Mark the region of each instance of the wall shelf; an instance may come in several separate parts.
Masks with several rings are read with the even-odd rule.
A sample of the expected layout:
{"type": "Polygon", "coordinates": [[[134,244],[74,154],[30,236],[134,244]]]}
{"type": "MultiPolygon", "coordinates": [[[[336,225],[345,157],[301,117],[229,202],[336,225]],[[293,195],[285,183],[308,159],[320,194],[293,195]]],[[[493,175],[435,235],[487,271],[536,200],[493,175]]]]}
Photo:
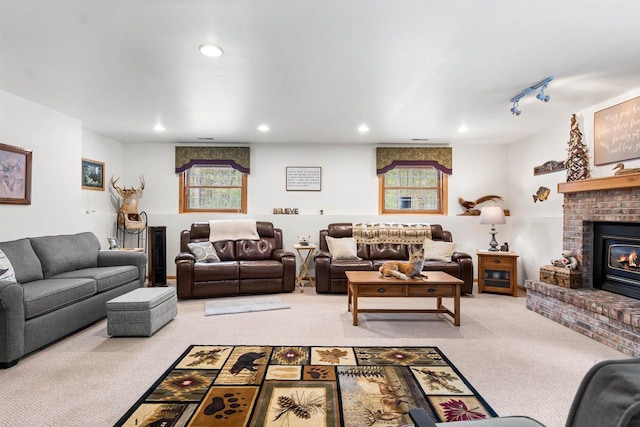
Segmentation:
{"type": "Polygon", "coordinates": [[[640,187],[640,172],[600,178],[591,178],[583,180],[560,183],[558,185],[558,193],[570,193],[590,191],[607,190],[640,187]]]}

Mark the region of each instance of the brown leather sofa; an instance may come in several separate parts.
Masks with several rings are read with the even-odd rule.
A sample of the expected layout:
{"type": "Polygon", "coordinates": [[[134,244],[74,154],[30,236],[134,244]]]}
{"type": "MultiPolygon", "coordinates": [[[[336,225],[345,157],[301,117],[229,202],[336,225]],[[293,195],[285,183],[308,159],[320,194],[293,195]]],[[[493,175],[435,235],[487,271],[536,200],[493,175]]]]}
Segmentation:
{"type": "MultiPolygon", "coordinates": [[[[408,260],[409,248],[421,249],[422,245],[416,244],[401,244],[383,243],[369,244],[357,243],[357,254],[360,260],[351,259],[347,260],[332,260],[325,237],[328,236],[337,238],[352,237],[352,223],[334,223],[328,225],[327,229],[320,230],[319,237],[319,251],[314,258],[315,263],[316,289],[317,293],[347,293],[347,282],[345,271],[353,270],[366,271],[376,271],[386,260],[408,260]]],[[[471,294],[473,290],[473,262],[470,255],[462,252],[454,252],[451,258],[451,262],[426,260],[422,271],[443,271],[464,281],[461,287],[461,293],[471,294]]],[[[431,224],[432,241],[453,242],[451,232],[442,229],[440,224],[431,224]]]]}
{"type": "Polygon", "coordinates": [[[178,299],[203,298],[243,294],[292,292],[295,288],[296,260],[294,253],[283,249],[283,239],[282,230],[274,227],[272,223],[256,221],[257,229],[260,240],[221,241],[212,243],[221,261],[209,263],[195,262],[195,258],[190,252],[187,244],[193,242],[205,242],[209,240],[209,222],[192,223],[190,230],[183,230],[180,235],[180,253],[176,258],[176,278],[178,299]]]}

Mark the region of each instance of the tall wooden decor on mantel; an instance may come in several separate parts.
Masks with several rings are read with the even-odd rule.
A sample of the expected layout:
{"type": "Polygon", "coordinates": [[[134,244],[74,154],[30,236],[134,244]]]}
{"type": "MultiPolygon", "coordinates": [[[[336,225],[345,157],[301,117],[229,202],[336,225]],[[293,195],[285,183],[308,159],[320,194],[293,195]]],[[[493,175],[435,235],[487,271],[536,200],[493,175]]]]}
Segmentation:
{"type": "Polygon", "coordinates": [[[582,141],[582,134],[579,129],[579,124],[576,114],[572,114],[571,121],[570,139],[568,143],[567,158],[565,165],[567,172],[567,182],[586,179],[590,177],[589,162],[588,148],[582,141]]]}

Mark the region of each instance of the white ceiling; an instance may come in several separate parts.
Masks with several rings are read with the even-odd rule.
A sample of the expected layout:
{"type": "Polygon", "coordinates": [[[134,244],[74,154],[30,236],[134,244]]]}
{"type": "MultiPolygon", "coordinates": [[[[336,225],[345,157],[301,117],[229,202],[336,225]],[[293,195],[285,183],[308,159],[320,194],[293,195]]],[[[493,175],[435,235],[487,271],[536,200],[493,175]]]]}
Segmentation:
{"type": "Polygon", "coordinates": [[[430,143],[506,143],[521,140],[548,127],[566,125],[568,138],[570,114],[640,87],[640,1],[428,0],[31,0],[0,0],[0,89],[80,119],[85,128],[123,142],[203,142],[197,138],[215,138],[215,142],[353,143],[408,144],[415,138],[428,138],[430,143]],[[546,105],[530,95],[521,101],[522,116],[511,116],[509,99],[548,76],[555,76],[546,92],[552,99],[546,105]],[[220,59],[206,58],[199,53],[198,46],[211,41],[226,51],[220,59]],[[364,122],[372,129],[363,136],[355,129],[364,122]],[[167,128],[162,134],[151,130],[158,120],[167,128]],[[270,133],[260,133],[256,128],[261,122],[270,125],[270,133]],[[463,135],[456,131],[462,123],[471,129],[463,135]]]}

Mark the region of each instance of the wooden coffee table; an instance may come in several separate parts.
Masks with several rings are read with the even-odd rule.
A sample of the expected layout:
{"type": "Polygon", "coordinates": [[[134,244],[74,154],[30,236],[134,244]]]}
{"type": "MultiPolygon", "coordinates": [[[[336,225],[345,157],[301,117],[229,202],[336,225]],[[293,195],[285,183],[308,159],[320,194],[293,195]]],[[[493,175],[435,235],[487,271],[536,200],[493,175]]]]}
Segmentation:
{"type": "Polygon", "coordinates": [[[441,271],[428,271],[422,273],[422,280],[416,279],[403,280],[394,278],[384,278],[379,271],[345,271],[348,282],[348,310],[353,313],[353,325],[358,326],[358,313],[437,313],[448,314],[453,318],[455,327],[460,325],[460,287],[463,281],[441,271]],[[358,309],[358,300],[362,297],[419,297],[436,298],[436,309],[358,309]],[[454,298],[454,307],[453,312],[445,307],[442,303],[442,298],[454,298]]]}

